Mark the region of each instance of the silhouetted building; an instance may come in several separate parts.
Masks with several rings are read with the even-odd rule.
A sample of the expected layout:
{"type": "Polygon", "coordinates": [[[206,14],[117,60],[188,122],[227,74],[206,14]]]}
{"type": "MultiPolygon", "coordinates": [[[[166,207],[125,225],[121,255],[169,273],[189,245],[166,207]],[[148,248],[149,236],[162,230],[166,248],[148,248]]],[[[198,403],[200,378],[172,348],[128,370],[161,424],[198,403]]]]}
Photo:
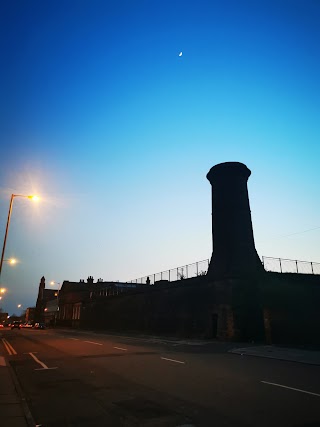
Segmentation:
{"type": "Polygon", "coordinates": [[[59,307],[58,306],[58,297],[55,297],[55,299],[47,301],[44,310],[44,323],[48,326],[55,326],[57,320],[59,307]]]}
{"type": "Polygon", "coordinates": [[[36,307],[28,307],[26,310],[25,321],[28,322],[34,322],[35,318],[35,315],[36,307]]]}
{"type": "Polygon", "coordinates": [[[55,289],[45,289],[45,277],[43,276],[40,281],[38,295],[35,310],[35,319],[33,319],[37,322],[44,322],[44,310],[46,306],[47,301],[55,299],[57,296],[57,292],[59,292],[55,289]]]}
{"type": "Polygon", "coordinates": [[[4,312],[0,312],[0,323],[4,323],[6,322],[8,317],[8,313],[4,312]]]}
{"type": "Polygon", "coordinates": [[[83,315],[87,305],[111,297],[132,291],[138,288],[145,288],[145,285],[139,285],[130,283],[116,282],[105,282],[100,278],[95,284],[94,281],[93,276],[89,276],[86,283],[83,279],[77,282],[64,281],[58,295],[58,313],[56,321],[56,325],[77,327],[81,326],[83,315]]]}

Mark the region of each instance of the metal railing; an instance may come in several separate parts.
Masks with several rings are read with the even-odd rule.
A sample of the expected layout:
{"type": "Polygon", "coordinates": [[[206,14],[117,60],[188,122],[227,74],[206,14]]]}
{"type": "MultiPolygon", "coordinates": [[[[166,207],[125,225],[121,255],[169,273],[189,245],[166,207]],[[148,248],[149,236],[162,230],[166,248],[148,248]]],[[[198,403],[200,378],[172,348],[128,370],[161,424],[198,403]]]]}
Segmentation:
{"type": "Polygon", "coordinates": [[[175,281],[194,277],[199,276],[206,275],[209,265],[209,259],[204,260],[200,261],[194,263],[164,271],[146,276],[133,280],[129,281],[129,283],[146,284],[150,284],[152,285],[156,282],[163,280],[171,282],[171,281],[175,281]]]}
{"type": "MultiPolygon", "coordinates": [[[[199,261],[191,264],[152,274],[136,279],[128,281],[128,283],[147,284],[153,285],[157,282],[164,280],[170,282],[194,277],[206,275],[209,265],[210,259],[199,261]]],[[[320,263],[279,258],[261,256],[261,260],[265,270],[268,271],[284,273],[313,274],[320,274],[320,263]]]]}
{"type": "Polygon", "coordinates": [[[266,257],[262,256],[262,262],[265,270],[268,271],[284,273],[312,274],[320,274],[320,263],[305,261],[286,259],[270,257],[266,257]]]}

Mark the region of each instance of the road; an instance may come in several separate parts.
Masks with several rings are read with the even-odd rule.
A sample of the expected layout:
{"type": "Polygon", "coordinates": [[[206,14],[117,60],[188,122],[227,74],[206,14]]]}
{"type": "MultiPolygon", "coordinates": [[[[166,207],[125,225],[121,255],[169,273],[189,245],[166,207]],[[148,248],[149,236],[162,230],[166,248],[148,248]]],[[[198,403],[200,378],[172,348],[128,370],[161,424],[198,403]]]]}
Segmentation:
{"type": "Polygon", "coordinates": [[[137,338],[68,330],[51,330],[16,329],[1,331],[1,353],[5,353],[15,373],[36,424],[46,427],[119,426],[177,427],[182,426],[243,426],[320,427],[320,366],[230,354],[226,351],[228,347],[220,343],[170,341],[148,338],[137,338]]]}

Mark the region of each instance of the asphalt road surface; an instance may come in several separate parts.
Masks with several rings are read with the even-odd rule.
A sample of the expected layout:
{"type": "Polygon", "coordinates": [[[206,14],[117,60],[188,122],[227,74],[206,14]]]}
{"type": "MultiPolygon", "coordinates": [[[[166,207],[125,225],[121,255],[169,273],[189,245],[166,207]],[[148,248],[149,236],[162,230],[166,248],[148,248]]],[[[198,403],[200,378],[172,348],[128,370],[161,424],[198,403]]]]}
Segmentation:
{"type": "Polygon", "coordinates": [[[48,427],[117,426],[188,427],[197,426],[320,427],[320,366],[231,354],[227,352],[228,347],[220,343],[173,341],[127,337],[76,331],[52,330],[15,329],[2,331],[1,343],[14,370],[31,413],[37,425],[48,427]]]}

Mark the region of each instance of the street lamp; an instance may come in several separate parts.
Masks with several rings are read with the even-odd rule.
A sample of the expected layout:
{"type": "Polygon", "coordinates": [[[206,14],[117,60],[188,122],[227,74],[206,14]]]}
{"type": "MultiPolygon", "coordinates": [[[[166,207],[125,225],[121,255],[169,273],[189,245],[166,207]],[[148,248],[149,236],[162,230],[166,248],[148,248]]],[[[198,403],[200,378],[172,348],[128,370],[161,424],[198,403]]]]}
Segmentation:
{"type": "Polygon", "coordinates": [[[9,258],[11,259],[4,259],[3,262],[5,262],[9,264],[13,265],[17,263],[17,260],[13,258],[9,258]]]}
{"type": "Polygon", "coordinates": [[[62,283],[58,282],[52,281],[51,280],[50,285],[59,285],[62,283]]]}
{"type": "Polygon", "coordinates": [[[0,288],[0,302],[2,300],[3,296],[7,290],[6,288],[0,288]]]}
{"type": "Polygon", "coordinates": [[[15,197],[24,197],[35,201],[39,200],[39,197],[34,195],[29,195],[29,196],[18,194],[12,194],[11,196],[9,208],[7,221],[5,235],[3,245],[1,258],[0,265],[0,275],[1,277],[2,268],[4,260],[4,256],[7,238],[10,223],[11,215],[12,211],[13,201],[15,197]]]}
{"type": "MultiPolygon", "coordinates": [[[[55,314],[54,323],[55,321],[55,325],[56,327],[58,314],[57,312],[59,312],[59,293],[61,289],[61,286],[60,287],[55,294],[55,295],[57,299],[57,309],[55,314]]],[[[60,285],[62,284],[61,283],[53,281],[52,282],[51,280],[50,285],[60,285]]]]}

